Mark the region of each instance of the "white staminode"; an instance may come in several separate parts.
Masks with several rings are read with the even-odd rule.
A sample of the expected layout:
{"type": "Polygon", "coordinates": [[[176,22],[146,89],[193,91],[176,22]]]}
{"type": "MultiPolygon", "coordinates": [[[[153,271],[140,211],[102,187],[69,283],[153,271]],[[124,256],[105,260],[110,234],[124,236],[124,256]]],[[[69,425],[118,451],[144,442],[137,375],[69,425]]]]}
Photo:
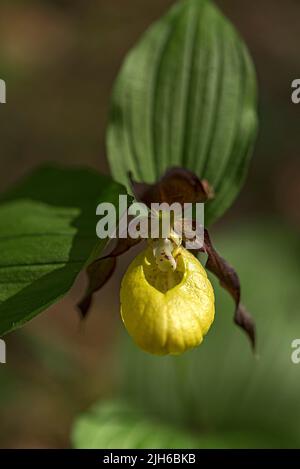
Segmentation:
{"type": "Polygon", "coordinates": [[[175,271],[177,266],[176,260],[173,255],[173,252],[176,247],[175,243],[171,239],[166,238],[162,239],[152,240],[153,249],[153,253],[156,263],[158,267],[162,272],[175,271]]]}

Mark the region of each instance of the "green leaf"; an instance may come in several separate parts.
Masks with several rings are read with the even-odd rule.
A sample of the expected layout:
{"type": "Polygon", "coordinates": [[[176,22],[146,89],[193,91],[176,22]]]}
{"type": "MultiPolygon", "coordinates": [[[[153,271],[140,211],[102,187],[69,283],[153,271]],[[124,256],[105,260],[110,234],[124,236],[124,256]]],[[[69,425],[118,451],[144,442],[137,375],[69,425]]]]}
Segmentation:
{"type": "Polygon", "coordinates": [[[72,436],[73,445],[75,448],[90,449],[97,449],[102,448],[109,449],[118,448],[122,449],[155,448],[197,448],[197,441],[194,436],[169,425],[162,424],[160,421],[150,420],[143,414],[122,402],[116,401],[111,401],[97,404],[79,418],[75,424],[72,436]]]}
{"type": "Polygon", "coordinates": [[[0,336],[17,328],[59,299],[70,289],[77,275],[86,263],[93,250],[99,254],[107,241],[96,238],[96,206],[103,201],[117,204],[119,194],[125,192],[124,188],[107,177],[85,169],[65,169],[53,167],[44,167],[36,171],[7,194],[0,198],[0,336]]]}
{"type": "Polygon", "coordinates": [[[207,224],[220,216],[231,204],[242,186],[256,134],[257,123],[256,108],[256,85],[255,74],[251,60],[245,46],[232,26],[210,0],[187,0],[179,2],[162,18],[149,29],[127,57],[115,84],[107,136],[108,155],[113,175],[120,182],[127,184],[127,171],[131,170],[136,181],[154,182],[171,166],[181,166],[191,170],[201,179],[206,178],[215,189],[216,197],[206,205],[206,218],[207,224]]]}
{"type": "Polygon", "coordinates": [[[249,448],[274,447],[283,439],[278,441],[270,435],[265,435],[260,430],[253,431],[246,429],[241,432],[237,431],[225,430],[219,433],[208,431],[195,433],[179,427],[173,423],[164,423],[161,418],[150,418],[148,414],[136,409],[123,401],[116,400],[99,402],[88,411],[79,417],[75,423],[72,434],[73,447],[80,449],[169,449],[184,448],[197,449],[195,448],[208,449],[249,448]]]}

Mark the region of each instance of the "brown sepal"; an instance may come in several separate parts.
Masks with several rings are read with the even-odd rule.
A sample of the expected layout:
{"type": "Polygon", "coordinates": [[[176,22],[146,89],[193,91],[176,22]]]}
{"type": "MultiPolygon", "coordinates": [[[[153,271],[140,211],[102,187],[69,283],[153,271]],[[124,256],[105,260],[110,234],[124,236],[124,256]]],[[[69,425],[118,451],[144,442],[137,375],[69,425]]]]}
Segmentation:
{"type": "Polygon", "coordinates": [[[208,231],[205,228],[204,235],[204,246],[203,250],[207,253],[208,257],[206,264],[206,268],[219,278],[221,286],[227,290],[233,298],[235,302],[234,322],[245,331],[249,338],[253,349],[255,350],[256,340],[255,322],[240,301],[241,295],[241,290],[239,278],[234,269],[217,253],[212,244],[208,231]]]}
{"type": "Polygon", "coordinates": [[[131,173],[129,173],[129,177],[133,192],[137,200],[143,202],[148,206],[152,203],[160,203],[164,202],[171,204],[176,202],[181,204],[188,203],[205,202],[214,196],[213,190],[206,180],[200,181],[194,173],[186,169],[178,167],[175,167],[168,170],[157,183],[152,184],[137,182],[133,180],[131,173]]]}

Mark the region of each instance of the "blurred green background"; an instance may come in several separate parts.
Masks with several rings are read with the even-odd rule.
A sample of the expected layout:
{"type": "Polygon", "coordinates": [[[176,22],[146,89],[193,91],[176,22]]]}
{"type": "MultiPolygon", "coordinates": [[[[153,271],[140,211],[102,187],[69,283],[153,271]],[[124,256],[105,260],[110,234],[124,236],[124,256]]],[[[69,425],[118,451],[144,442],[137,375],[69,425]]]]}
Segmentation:
{"type": "MultiPolygon", "coordinates": [[[[215,324],[201,348],[177,358],[159,358],[148,356],[132,344],[120,321],[118,291],[121,278],[133,254],[123,255],[116,275],[97,296],[88,321],[81,325],[74,306],[86,284],[82,275],[67,297],[19,331],[7,337],[7,365],[0,365],[0,447],[69,447],[74,418],[97,400],[97,406],[83,417],[73,433],[75,444],[80,446],[125,447],[189,446],[194,447],[300,447],[300,366],[291,362],[291,341],[300,337],[300,245],[300,199],[300,107],[291,103],[291,81],[300,77],[298,41],[299,35],[300,5],[298,0],[241,2],[237,0],[220,0],[216,2],[233,22],[247,43],[257,68],[260,98],[260,132],[246,185],[233,207],[212,230],[217,248],[236,268],[241,277],[244,302],[257,321],[259,359],[252,356],[246,338],[232,323],[233,303],[216,284],[217,307],[215,324]]],[[[2,191],[37,165],[50,160],[68,164],[88,165],[108,174],[104,142],[110,91],[123,57],[145,29],[174,2],[169,0],[95,0],[88,2],[82,0],[0,0],[0,77],[7,81],[7,105],[0,105],[0,182],[2,191]]]]}

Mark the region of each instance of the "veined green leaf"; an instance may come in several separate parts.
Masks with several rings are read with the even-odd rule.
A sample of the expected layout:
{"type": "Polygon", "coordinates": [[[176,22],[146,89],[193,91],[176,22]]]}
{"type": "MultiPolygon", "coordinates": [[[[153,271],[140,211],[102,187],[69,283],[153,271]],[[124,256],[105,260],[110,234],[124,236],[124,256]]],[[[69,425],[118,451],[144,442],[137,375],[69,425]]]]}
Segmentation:
{"type": "Polygon", "coordinates": [[[205,178],[215,188],[216,197],[206,205],[206,222],[210,223],[224,212],[231,204],[242,186],[257,129],[256,104],[256,85],[255,74],[251,60],[244,44],[232,26],[210,0],[185,0],[179,2],[162,18],[151,27],[128,55],[115,84],[107,136],[108,155],[113,175],[119,181],[127,185],[127,171],[131,171],[136,181],[154,182],[169,166],[181,166],[191,170],[201,179],[205,178]]]}
{"type": "Polygon", "coordinates": [[[110,202],[117,205],[119,194],[126,192],[124,188],[107,177],[85,169],[64,169],[53,167],[45,167],[37,170],[24,181],[0,198],[0,335],[4,334],[19,327],[56,301],[68,291],[96,245],[98,254],[107,242],[96,237],[96,206],[101,202],[110,202]]]}

